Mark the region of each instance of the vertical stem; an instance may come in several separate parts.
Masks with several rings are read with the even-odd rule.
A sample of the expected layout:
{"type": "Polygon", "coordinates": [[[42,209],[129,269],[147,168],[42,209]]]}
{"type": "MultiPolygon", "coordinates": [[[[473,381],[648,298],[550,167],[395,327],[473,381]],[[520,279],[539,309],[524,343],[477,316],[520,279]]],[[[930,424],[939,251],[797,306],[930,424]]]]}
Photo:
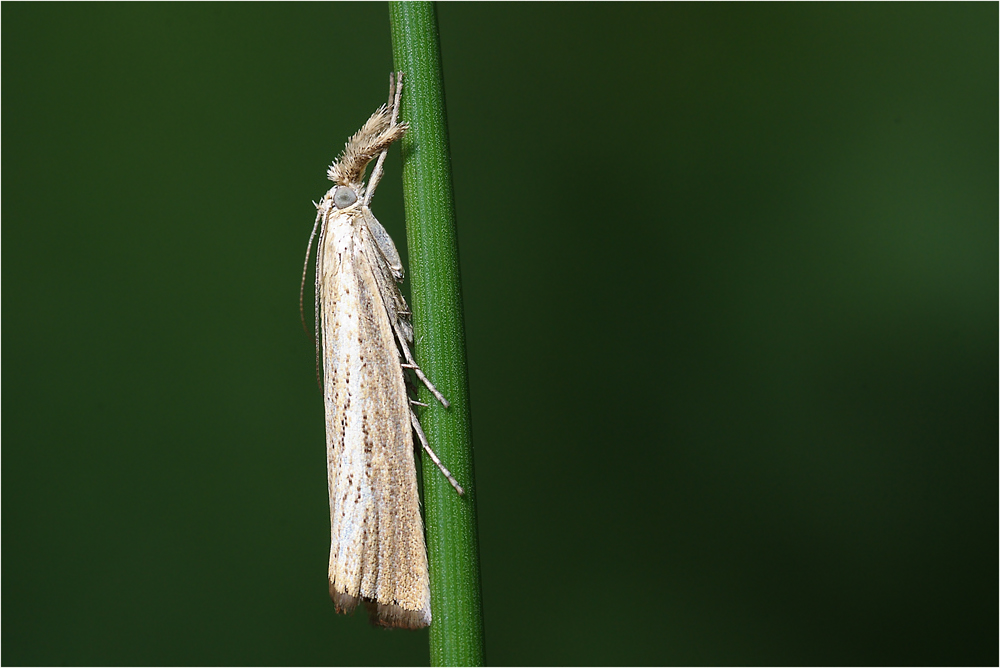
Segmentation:
{"type": "Polygon", "coordinates": [[[465,489],[465,496],[461,498],[424,453],[423,480],[433,619],[430,630],[430,657],[432,666],[458,665],[475,666],[484,664],[483,629],[479,569],[476,503],[462,300],[446,115],[435,5],[428,2],[389,2],[395,69],[405,72],[401,118],[411,126],[402,141],[404,199],[405,203],[413,319],[417,340],[416,357],[424,372],[451,402],[449,410],[440,405],[425,388],[420,387],[420,399],[431,406],[422,412],[421,420],[431,446],[465,489]]]}

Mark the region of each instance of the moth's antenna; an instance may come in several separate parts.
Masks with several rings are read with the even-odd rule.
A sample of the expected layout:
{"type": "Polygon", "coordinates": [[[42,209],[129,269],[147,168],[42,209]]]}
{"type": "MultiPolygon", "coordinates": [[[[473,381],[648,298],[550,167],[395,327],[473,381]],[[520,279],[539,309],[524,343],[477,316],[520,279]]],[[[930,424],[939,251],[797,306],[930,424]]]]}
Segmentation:
{"type": "Polygon", "coordinates": [[[321,370],[321,341],[319,336],[321,307],[320,303],[321,291],[321,283],[320,266],[322,259],[322,249],[324,245],[327,228],[325,219],[319,230],[319,239],[317,245],[317,260],[315,276],[314,299],[314,330],[317,334],[314,338],[316,361],[316,374],[317,384],[321,392],[323,391],[323,386],[321,370]]]}
{"type": "MultiPolygon", "coordinates": [[[[395,82],[391,73],[389,79],[390,83],[389,92],[389,100],[388,105],[391,110],[391,115],[389,127],[391,128],[397,125],[402,87],[403,71],[397,73],[395,82]]],[[[372,173],[366,192],[363,204],[367,207],[371,201],[376,188],[383,174],[383,166],[388,150],[388,145],[380,154],[372,173]]]]}
{"type": "Polygon", "coordinates": [[[321,221],[322,213],[318,211],[316,219],[309,238],[303,269],[300,287],[299,301],[300,317],[304,331],[309,335],[312,342],[315,343],[315,334],[308,329],[304,315],[304,286],[306,281],[313,242],[321,221]]]}

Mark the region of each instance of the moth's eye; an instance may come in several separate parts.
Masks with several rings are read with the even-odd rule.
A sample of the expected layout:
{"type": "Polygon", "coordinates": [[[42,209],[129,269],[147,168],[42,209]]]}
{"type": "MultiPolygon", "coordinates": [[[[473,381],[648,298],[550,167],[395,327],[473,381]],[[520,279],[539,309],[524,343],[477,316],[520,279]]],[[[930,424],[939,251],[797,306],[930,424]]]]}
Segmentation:
{"type": "Polygon", "coordinates": [[[334,202],[338,209],[342,209],[350,206],[357,201],[357,196],[351,188],[342,186],[338,187],[334,195],[334,202]]]}

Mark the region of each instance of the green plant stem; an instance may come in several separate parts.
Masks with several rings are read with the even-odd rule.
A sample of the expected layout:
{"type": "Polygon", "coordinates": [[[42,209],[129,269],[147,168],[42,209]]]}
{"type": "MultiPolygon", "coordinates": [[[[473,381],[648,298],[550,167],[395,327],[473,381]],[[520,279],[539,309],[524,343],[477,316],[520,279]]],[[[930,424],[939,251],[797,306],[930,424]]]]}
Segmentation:
{"type": "Polygon", "coordinates": [[[411,126],[402,140],[404,193],[413,319],[417,340],[416,359],[426,374],[452,404],[445,410],[423,386],[419,398],[430,406],[420,416],[431,446],[466,491],[461,498],[424,452],[422,468],[433,620],[430,629],[430,661],[432,666],[476,666],[484,664],[484,652],[474,474],[462,302],[449,146],[435,6],[428,2],[389,2],[395,69],[405,72],[401,118],[411,126]]]}

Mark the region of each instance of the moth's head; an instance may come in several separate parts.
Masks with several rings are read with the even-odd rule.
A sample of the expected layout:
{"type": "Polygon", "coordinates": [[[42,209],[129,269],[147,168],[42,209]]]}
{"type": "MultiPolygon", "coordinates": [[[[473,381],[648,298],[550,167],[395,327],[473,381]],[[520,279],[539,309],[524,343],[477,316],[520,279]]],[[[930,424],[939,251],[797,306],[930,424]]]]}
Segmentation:
{"type": "Polygon", "coordinates": [[[348,186],[338,186],[333,189],[333,202],[337,209],[346,209],[358,201],[358,195],[354,189],[348,186]]]}

